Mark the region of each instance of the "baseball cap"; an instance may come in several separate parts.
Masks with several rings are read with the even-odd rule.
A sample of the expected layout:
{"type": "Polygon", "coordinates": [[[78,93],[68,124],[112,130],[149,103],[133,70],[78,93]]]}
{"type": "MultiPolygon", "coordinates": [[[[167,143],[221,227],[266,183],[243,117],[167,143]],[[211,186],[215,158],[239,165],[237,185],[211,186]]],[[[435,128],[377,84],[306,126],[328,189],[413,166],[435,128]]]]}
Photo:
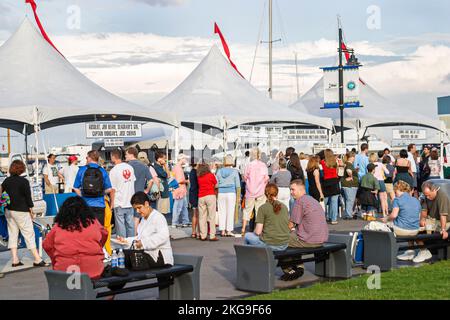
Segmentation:
{"type": "Polygon", "coordinates": [[[79,159],[74,155],[70,156],[68,158],[69,163],[70,162],[76,161],[79,159]]]}

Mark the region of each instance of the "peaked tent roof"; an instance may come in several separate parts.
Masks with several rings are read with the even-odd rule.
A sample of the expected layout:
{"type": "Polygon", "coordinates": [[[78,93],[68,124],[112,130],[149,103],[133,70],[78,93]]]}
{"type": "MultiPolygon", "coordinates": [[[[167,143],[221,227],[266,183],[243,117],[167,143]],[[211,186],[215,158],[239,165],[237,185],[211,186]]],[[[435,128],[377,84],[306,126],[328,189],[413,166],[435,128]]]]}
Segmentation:
{"type": "Polygon", "coordinates": [[[176,126],[178,123],[174,115],[139,106],[123,99],[109,92],[97,85],[82,74],[63,57],[46,41],[26,17],[22,24],[12,37],[7,40],[0,48],[0,126],[9,128],[22,132],[25,124],[33,124],[33,110],[37,106],[39,113],[41,128],[47,128],[59,125],[100,120],[130,120],[147,122],[148,121],[164,123],[176,126]]]}
{"type": "MultiPolygon", "coordinates": [[[[344,110],[344,126],[350,128],[357,128],[357,121],[359,120],[362,128],[373,127],[402,126],[417,126],[430,128],[438,130],[442,130],[442,122],[425,116],[416,112],[403,108],[393,103],[382,96],[373,88],[367,84],[360,84],[360,100],[363,108],[349,108],[344,110]]],[[[290,106],[292,109],[303,112],[307,112],[317,116],[330,117],[336,121],[336,125],[339,125],[340,114],[338,109],[330,109],[328,110],[322,109],[324,98],[324,83],[322,77],[310,90],[301,97],[299,101],[290,106]]]]}
{"type": "Polygon", "coordinates": [[[294,111],[267,98],[236,72],[221,53],[218,47],[214,45],[208,54],[191,74],[175,89],[168,95],[156,103],[153,107],[162,110],[170,110],[178,114],[182,125],[190,127],[200,123],[206,126],[223,129],[225,120],[228,128],[233,128],[239,125],[244,124],[285,123],[307,126],[318,127],[331,129],[333,124],[331,119],[317,117],[294,111]]]}

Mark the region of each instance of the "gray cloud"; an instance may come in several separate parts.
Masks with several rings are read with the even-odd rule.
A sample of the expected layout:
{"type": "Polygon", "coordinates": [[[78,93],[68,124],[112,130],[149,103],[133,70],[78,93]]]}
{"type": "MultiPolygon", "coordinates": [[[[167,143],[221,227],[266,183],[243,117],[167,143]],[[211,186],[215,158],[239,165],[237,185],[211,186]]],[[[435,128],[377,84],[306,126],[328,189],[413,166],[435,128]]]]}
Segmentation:
{"type": "Polygon", "coordinates": [[[187,1],[183,0],[133,0],[131,1],[143,3],[152,6],[165,6],[163,7],[170,6],[178,6],[183,4],[187,1]]]}

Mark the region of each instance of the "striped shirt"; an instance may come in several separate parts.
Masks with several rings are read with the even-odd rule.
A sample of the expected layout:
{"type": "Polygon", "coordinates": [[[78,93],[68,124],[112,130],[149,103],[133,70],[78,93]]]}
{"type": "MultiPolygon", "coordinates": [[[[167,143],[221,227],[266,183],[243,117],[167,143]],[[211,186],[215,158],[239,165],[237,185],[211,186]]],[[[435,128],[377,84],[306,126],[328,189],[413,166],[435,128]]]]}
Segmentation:
{"type": "Polygon", "coordinates": [[[309,244],[321,244],[327,241],[329,233],[324,211],[319,202],[310,196],[305,195],[296,201],[292,211],[290,221],[296,224],[296,230],[299,240],[309,244]]]}

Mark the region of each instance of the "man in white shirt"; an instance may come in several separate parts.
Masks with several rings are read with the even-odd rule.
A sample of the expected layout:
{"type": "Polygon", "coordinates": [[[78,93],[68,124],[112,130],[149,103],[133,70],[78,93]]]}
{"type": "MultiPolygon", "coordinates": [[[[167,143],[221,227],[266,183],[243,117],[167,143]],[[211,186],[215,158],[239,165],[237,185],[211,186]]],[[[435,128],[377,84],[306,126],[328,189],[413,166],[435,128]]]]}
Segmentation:
{"type": "Polygon", "coordinates": [[[414,189],[417,189],[417,165],[415,155],[417,150],[415,144],[412,144],[408,145],[408,160],[410,161],[411,165],[411,170],[413,174],[413,180],[414,186],[413,184],[414,189]]]}
{"type": "Polygon", "coordinates": [[[78,158],[74,155],[68,157],[68,161],[69,165],[65,167],[60,170],[60,174],[63,176],[65,185],[65,193],[72,193],[73,191],[73,185],[79,169],[78,164],[78,158]]]}
{"type": "Polygon", "coordinates": [[[134,184],[136,179],[133,167],[122,161],[122,153],[119,149],[111,151],[111,160],[115,165],[110,172],[110,178],[112,187],[115,191],[115,199],[111,206],[114,210],[116,231],[117,236],[126,238],[135,236],[135,229],[133,215],[134,217],[134,210],[131,204],[131,199],[135,192],[134,184]]]}
{"type": "Polygon", "coordinates": [[[64,182],[64,178],[59,172],[58,166],[56,164],[56,155],[52,154],[49,154],[47,158],[48,162],[45,166],[43,170],[44,179],[45,183],[45,193],[48,194],[54,194],[59,193],[59,188],[58,183],[60,182],[60,178],[64,182]]]}

